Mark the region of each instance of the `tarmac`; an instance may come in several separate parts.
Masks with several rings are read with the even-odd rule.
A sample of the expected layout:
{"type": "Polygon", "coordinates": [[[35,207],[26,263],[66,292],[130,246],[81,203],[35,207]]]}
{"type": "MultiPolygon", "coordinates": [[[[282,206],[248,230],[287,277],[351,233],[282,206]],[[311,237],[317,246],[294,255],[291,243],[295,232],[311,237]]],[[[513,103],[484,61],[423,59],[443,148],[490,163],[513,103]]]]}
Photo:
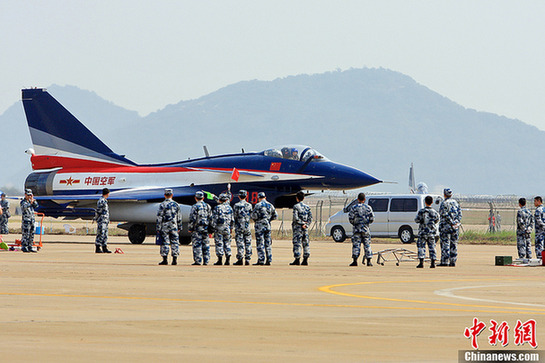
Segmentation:
{"type": "MultiPolygon", "coordinates": [[[[381,267],[373,257],[374,267],[351,267],[351,243],[311,242],[310,266],[288,266],[293,259],[291,240],[278,240],[273,243],[273,262],[271,266],[190,266],[192,260],[191,246],[181,246],[181,257],[178,266],[159,266],[159,249],[149,237],[144,245],[131,245],[122,237],[110,237],[110,249],[122,248],[123,254],[94,254],[93,236],[46,236],[40,253],[0,252],[0,338],[3,343],[2,361],[86,361],[147,362],[154,361],[301,362],[456,362],[459,350],[473,350],[470,339],[464,336],[465,329],[472,327],[474,317],[485,323],[486,328],[477,338],[480,350],[533,350],[528,343],[514,345],[516,321],[536,320],[537,343],[545,344],[545,336],[541,332],[545,327],[545,267],[519,267],[495,266],[495,255],[516,255],[516,248],[512,246],[460,245],[457,267],[415,269],[416,262],[387,262],[381,267]],[[510,325],[508,346],[489,344],[491,320],[510,325]]],[[[399,247],[416,251],[416,245],[381,244],[379,240],[373,240],[373,251],[399,247]]],[[[8,235],[3,239],[9,243],[20,236],[8,235]]],[[[213,247],[211,263],[216,260],[213,247]]]]}

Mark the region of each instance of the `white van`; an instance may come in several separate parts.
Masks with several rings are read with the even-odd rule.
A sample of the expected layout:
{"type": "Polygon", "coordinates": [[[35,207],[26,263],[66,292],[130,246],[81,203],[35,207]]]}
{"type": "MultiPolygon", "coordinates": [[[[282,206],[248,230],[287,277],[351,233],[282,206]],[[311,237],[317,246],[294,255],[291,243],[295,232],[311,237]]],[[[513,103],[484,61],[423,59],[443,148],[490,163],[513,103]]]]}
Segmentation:
{"type": "MultiPolygon", "coordinates": [[[[402,243],[413,243],[414,237],[418,232],[418,226],[414,221],[418,210],[425,206],[424,200],[427,195],[431,195],[433,199],[432,207],[438,211],[440,205],[443,200],[442,196],[427,194],[405,194],[401,195],[385,195],[367,196],[365,203],[371,206],[375,215],[374,222],[370,225],[371,237],[398,237],[402,243]]],[[[352,226],[348,219],[348,212],[353,205],[358,202],[356,198],[341,211],[333,215],[329,218],[325,228],[326,235],[331,236],[335,242],[342,242],[348,237],[352,237],[352,226]]]]}

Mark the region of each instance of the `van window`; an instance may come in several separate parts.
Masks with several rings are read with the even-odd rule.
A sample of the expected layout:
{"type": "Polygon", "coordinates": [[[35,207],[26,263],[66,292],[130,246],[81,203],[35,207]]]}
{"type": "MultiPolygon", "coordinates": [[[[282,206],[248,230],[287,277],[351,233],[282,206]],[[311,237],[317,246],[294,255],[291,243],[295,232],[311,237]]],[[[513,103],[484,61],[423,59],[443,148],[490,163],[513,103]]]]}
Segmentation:
{"type": "Polygon", "coordinates": [[[368,202],[368,205],[372,208],[374,212],[386,212],[388,209],[388,204],[389,200],[385,198],[379,198],[381,199],[375,198],[370,198],[368,202]]]}
{"type": "Polygon", "coordinates": [[[418,208],[417,207],[417,200],[414,198],[392,198],[391,202],[390,211],[393,212],[416,212],[418,208]]]}

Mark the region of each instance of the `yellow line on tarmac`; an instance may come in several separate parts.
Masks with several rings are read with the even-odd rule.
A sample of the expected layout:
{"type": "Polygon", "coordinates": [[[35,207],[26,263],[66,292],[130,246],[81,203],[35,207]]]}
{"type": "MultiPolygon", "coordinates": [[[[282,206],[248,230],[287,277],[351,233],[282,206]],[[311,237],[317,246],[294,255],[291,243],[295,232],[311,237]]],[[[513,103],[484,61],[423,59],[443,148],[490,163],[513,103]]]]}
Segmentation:
{"type": "MultiPolygon", "coordinates": [[[[195,299],[166,298],[154,297],[130,296],[108,296],[60,294],[19,293],[12,293],[0,292],[0,296],[16,296],[39,297],[51,297],[74,298],[125,300],[146,301],[160,301],[171,302],[194,303],[211,303],[246,304],[259,305],[282,306],[311,307],[326,307],[345,308],[368,309],[408,310],[441,311],[480,313],[531,314],[545,315],[545,312],[541,313],[532,311],[530,312],[525,312],[501,310],[482,310],[466,309],[444,308],[422,307],[416,307],[402,306],[398,307],[386,306],[370,306],[360,305],[338,304],[322,304],[300,303],[278,302],[254,301],[215,300],[195,299]]],[[[331,285],[335,287],[340,285],[331,285]]]]}
{"type": "MultiPolygon", "coordinates": [[[[449,279],[447,280],[409,280],[365,282],[338,284],[319,287],[318,290],[324,292],[337,295],[360,298],[374,300],[424,304],[435,305],[441,305],[465,307],[495,309],[502,309],[517,310],[515,311],[507,311],[510,313],[514,313],[527,314],[531,313],[536,314],[545,315],[545,309],[514,307],[504,307],[485,305],[477,305],[453,303],[439,302],[419,300],[403,299],[389,298],[354,294],[335,291],[334,289],[340,287],[360,285],[387,284],[427,283],[442,282],[471,282],[494,281],[520,281],[523,279],[449,279]]],[[[457,311],[467,311],[469,310],[455,309],[446,309],[444,310],[457,311]]],[[[426,310],[443,310],[441,309],[436,309],[422,308],[426,310]]]]}

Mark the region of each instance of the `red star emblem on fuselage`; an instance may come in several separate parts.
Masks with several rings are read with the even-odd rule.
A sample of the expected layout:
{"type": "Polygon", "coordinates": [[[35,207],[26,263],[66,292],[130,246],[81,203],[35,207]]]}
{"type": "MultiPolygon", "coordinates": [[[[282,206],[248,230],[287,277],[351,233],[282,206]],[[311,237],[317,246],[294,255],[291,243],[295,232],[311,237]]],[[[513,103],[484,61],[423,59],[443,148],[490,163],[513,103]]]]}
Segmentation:
{"type": "Polygon", "coordinates": [[[73,180],[70,176],[66,181],[67,186],[68,185],[72,185],[72,184],[74,180],[74,178],[73,180]]]}

